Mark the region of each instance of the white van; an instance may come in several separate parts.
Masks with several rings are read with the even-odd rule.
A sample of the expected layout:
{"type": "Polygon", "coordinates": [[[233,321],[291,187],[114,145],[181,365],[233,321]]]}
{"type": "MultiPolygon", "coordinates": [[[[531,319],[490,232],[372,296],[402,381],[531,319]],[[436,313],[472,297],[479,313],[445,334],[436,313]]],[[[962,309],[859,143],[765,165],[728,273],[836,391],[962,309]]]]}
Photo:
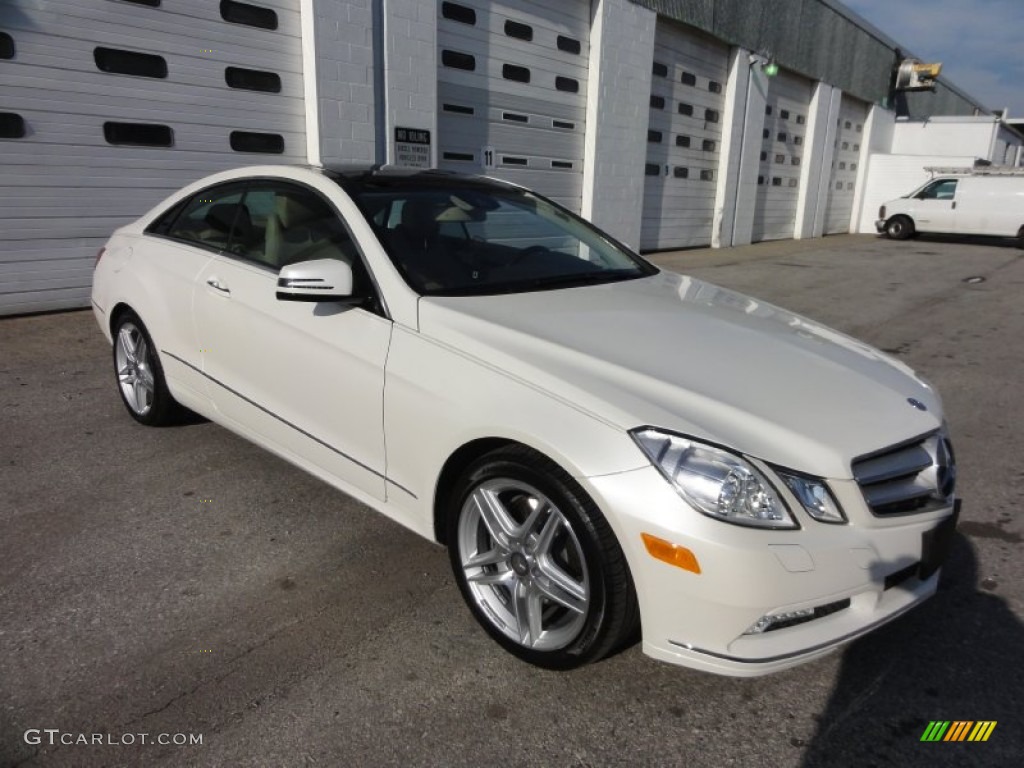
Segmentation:
{"type": "Polygon", "coordinates": [[[880,209],[875,229],[893,239],[905,239],[919,232],[1016,237],[1024,248],[1024,169],[1007,171],[981,171],[959,175],[939,175],[908,195],[885,203],[880,209]]]}

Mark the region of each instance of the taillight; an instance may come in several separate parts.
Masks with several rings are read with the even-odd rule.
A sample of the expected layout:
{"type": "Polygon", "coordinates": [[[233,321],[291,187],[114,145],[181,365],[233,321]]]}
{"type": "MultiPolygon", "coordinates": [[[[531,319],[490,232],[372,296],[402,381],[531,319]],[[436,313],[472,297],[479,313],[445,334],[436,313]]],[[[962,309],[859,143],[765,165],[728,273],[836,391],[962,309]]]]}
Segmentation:
{"type": "Polygon", "coordinates": [[[886,217],[886,208],[884,205],[880,207],[879,212],[879,219],[883,219],[883,221],[886,217]]]}
{"type": "Polygon", "coordinates": [[[98,265],[101,258],[105,252],[106,249],[105,246],[99,249],[96,255],[94,265],[94,270],[98,265]]]}

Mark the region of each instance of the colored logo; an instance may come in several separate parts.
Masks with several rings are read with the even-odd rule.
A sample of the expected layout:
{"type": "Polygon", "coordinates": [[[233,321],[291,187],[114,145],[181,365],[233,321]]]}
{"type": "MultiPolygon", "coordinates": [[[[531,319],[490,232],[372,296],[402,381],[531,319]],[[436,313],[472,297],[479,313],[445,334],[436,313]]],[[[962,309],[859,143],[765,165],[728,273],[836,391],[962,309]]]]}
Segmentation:
{"type": "Polygon", "coordinates": [[[930,721],[919,741],[935,742],[940,741],[955,742],[972,741],[987,741],[997,725],[997,721],[930,721]]]}

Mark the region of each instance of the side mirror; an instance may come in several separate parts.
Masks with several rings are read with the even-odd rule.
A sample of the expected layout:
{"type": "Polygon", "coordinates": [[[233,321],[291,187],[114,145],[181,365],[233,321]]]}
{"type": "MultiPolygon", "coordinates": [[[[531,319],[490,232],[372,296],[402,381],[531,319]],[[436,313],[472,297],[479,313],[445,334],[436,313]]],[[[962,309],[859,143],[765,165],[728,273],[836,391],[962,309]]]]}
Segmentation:
{"type": "Polygon", "coordinates": [[[315,302],[336,301],[354,301],[360,298],[353,295],[353,275],[351,266],[347,262],[336,259],[318,259],[289,264],[279,271],[276,296],[278,300],[315,302]]]}

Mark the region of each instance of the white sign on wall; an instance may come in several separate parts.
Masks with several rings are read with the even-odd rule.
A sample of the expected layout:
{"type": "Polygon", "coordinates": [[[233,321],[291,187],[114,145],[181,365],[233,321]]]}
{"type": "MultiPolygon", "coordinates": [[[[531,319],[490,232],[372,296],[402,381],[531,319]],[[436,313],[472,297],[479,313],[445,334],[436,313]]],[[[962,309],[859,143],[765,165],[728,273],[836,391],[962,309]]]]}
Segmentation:
{"type": "Polygon", "coordinates": [[[426,130],[400,127],[396,127],[394,139],[395,143],[395,165],[414,168],[431,168],[430,131],[426,130]]]}

